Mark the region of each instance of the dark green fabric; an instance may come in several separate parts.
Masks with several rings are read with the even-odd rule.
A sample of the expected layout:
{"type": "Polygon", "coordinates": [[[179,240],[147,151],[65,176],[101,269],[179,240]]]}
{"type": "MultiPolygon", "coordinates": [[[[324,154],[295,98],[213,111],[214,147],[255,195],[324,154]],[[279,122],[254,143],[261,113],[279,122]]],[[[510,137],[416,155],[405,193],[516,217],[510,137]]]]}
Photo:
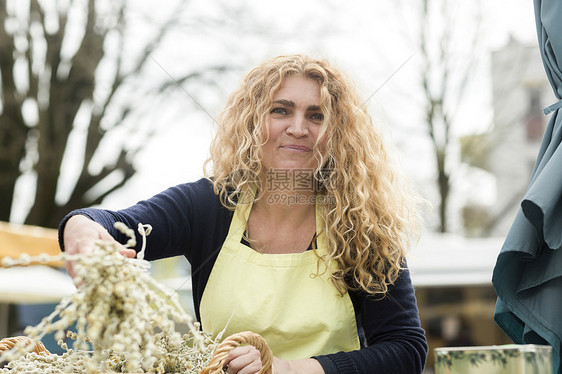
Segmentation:
{"type": "MultiPolygon", "coordinates": [[[[498,297],[494,317],[495,321],[514,342],[520,344],[550,344],[553,348],[553,359],[554,373],[562,374],[561,357],[562,327],[562,148],[562,102],[558,101],[545,110],[545,113],[552,113],[540,149],[529,186],[518,213],[508,234],[497,260],[492,281],[498,297]]],[[[547,76],[558,99],[562,98],[562,0],[535,0],[535,14],[540,52],[547,76]]]]}

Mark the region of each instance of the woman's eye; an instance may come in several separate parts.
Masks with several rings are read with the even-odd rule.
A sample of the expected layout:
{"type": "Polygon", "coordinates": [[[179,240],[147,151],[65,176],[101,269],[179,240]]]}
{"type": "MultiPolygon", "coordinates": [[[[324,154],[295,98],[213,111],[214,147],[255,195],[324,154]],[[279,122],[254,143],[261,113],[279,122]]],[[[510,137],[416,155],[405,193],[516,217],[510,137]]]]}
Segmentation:
{"type": "Polygon", "coordinates": [[[287,110],[286,109],[281,107],[276,107],[278,108],[274,108],[271,110],[271,114],[277,114],[284,115],[288,114],[287,110]]]}
{"type": "Polygon", "coordinates": [[[321,121],[325,118],[324,117],[322,113],[312,113],[310,116],[311,119],[315,121],[321,121]]]}

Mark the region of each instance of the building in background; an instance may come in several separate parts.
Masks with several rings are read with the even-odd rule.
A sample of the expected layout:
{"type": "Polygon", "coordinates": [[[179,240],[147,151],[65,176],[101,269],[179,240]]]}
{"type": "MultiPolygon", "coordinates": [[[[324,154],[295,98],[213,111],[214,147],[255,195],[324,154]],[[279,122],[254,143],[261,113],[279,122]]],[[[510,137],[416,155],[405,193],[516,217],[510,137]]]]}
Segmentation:
{"type": "Polygon", "coordinates": [[[464,208],[463,215],[466,230],[469,235],[490,236],[505,236],[509,230],[523,196],[527,188],[548,119],[543,112],[544,108],[556,101],[544,70],[537,44],[523,44],[513,38],[502,48],[491,53],[491,72],[493,119],[493,129],[485,134],[467,137],[461,140],[462,158],[470,164],[486,170],[494,176],[496,181],[496,202],[491,207],[473,204],[464,208]]]}
{"type": "Polygon", "coordinates": [[[497,179],[497,203],[491,214],[501,215],[491,234],[505,235],[510,227],[529,182],[544,132],[548,118],[542,109],[556,101],[545,72],[537,45],[524,45],[512,39],[505,47],[492,53],[492,87],[495,131],[490,156],[490,169],[497,179]],[[502,211],[507,213],[502,215],[502,211]]]}

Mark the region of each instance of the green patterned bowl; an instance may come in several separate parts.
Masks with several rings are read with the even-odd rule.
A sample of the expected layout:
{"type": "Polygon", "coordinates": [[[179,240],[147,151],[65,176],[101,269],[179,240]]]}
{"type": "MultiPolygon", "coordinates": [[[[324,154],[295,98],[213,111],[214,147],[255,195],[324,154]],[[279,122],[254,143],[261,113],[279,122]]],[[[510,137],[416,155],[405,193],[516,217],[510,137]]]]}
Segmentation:
{"type": "Polygon", "coordinates": [[[552,347],[541,345],[512,345],[490,346],[460,347],[447,347],[435,349],[435,374],[553,374],[552,361],[552,347]]]}

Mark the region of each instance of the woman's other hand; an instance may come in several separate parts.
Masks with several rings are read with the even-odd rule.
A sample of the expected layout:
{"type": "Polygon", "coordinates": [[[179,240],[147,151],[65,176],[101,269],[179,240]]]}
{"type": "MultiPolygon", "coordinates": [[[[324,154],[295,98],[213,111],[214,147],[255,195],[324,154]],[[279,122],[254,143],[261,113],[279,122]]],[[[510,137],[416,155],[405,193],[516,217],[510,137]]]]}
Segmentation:
{"type": "MultiPolygon", "coordinates": [[[[237,347],[231,351],[225,362],[228,367],[227,374],[258,374],[262,368],[261,355],[259,351],[253,346],[237,347]]],[[[293,360],[293,361],[279,359],[274,356],[273,364],[276,374],[294,374],[298,373],[317,374],[324,374],[324,371],[318,361],[314,359],[293,360]]]]}
{"type": "Polygon", "coordinates": [[[251,346],[238,347],[231,350],[225,362],[228,367],[227,374],[258,374],[262,367],[261,356],[260,352],[254,347],[250,345],[251,346]]]}
{"type": "MultiPolygon", "coordinates": [[[[98,223],[82,215],[74,215],[66,223],[64,230],[63,237],[65,252],[69,254],[81,254],[90,252],[94,245],[95,241],[102,240],[115,241],[105,228],[98,223]]],[[[76,276],[75,261],[67,261],[65,265],[69,275],[73,278],[76,276]]],[[[131,258],[135,257],[136,253],[133,249],[129,249],[121,245],[120,253],[125,256],[131,258]]]]}

